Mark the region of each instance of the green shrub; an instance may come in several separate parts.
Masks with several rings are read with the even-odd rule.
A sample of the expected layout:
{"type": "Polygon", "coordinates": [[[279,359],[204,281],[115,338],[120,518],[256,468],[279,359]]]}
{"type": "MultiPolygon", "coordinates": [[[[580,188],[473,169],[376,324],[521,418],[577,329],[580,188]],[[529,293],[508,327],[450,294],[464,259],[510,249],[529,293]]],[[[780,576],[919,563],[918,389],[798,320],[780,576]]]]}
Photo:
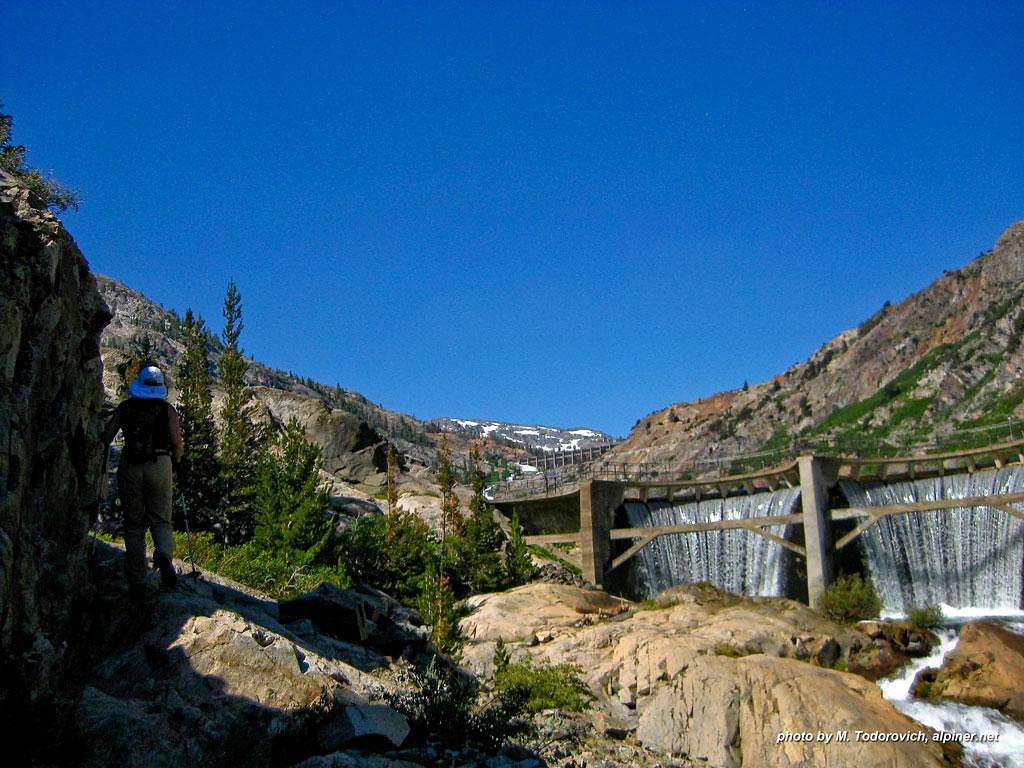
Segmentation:
{"type": "Polygon", "coordinates": [[[713,649],[715,656],[723,656],[731,658],[739,658],[750,655],[747,651],[732,644],[724,642],[718,642],[713,649]]]}
{"type": "Polygon", "coordinates": [[[470,744],[494,752],[512,738],[529,732],[532,726],[526,718],[526,693],[520,689],[496,692],[486,699],[482,698],[475,680],[462,675],[434,657],[425,668],[410,668],[400,675],[408,686],[386,696],[389,703],[406,717],[415,736],[421,739],[437,740],[452,745],[470,744]]]}
{"type": "Polygon", "coordinates": [[[351,588],[351,581],[343,567],[315,563],[314,553],[302,551],[267,551],[251,542],[240,546],[231,547],[218,544],[209,533],[193,534],[191,538],[178,532],[175,536],[175,555],[186,562],[194,561],[197,567],[215,572],[219,575],[265,594],[274,599],[285,599],[311,591],[324,582],[332,583],[341,588],[351,588]]]}
{"type": "Polygon", "coordinates": [[[361,517],[347,527],[341,537],[340,556],[347,572],[355,582],[368,584],[382,590],[407,605],[417,600],[423,592],[424,575],[430,565],[437,561],[437,546],[424,521],[408,512],[361,517]]]}
{"type": "Polygon", "coordinates": [[[848,576],[840,577],[825,590],[818,602],[818,611],[828,618],[838,622],[851,623],[861,620],[877,618],[881,610],[881,602],[870,579],[863,579],[858,573],[848,576]]]}
{"type": "Polygon", "coordinates": [[[942,610],[940,606],[933,604],[929,605],[909,608],[907,615],[907,619],[910,625],[916,629],[921,630],[928,630],[937,627],[941,622],[943,618],[942,610]]]}
{"type": "Polygon", "coordinates": [[[0,113],[0,168],[17,177],[21,183],[41,198],[47,207],[62,211],[69,208],[78,209],[81,197],[79,193],[44,175],[39,171],[27,165],[25,158],[28,150],[25,146],[11,144],[11,131],[13,124],[12,115],[0,113]]]}
{"type": "Polygon", "coordinates": [[[580,712],[588,708],[593,697],[580,678],[581,669],[574,665],[565,664],[553,665],[547,663],[535,664],[530,659],[523,662],[499,664],[494,675],[493,686],[496,693],[519,690],[526,696],[526,708],[533,713],[549,709],[555,709],[568,712],[580,712]]]}

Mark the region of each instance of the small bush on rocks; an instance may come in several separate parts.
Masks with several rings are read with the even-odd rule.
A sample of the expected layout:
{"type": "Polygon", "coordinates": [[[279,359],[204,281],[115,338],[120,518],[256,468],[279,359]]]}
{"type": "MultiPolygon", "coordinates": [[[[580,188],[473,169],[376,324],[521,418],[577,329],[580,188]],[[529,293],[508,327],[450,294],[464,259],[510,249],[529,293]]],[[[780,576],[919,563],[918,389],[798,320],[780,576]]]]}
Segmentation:
{"type": "Polygon", "coordinates": [[[410,603],[418,599],[424,589],[424,576],[430,565],[437,561],[436,544],[423,520],[411,514],[401,512],[391,515],[370,515],[359,518],[345,529],[341,539],[340,556],[353,580],[379,588],[400,601],[410,603]]]}
{"type": "Polygon", "coordinates": [[[495,694],[514,692],[524,696],[526,709],[534,713],[549,709],[555,709],[566,712],[581,712],[588,708],[593,697],[580,678],[581,668],[567,664],[552,665],[547,663],[535,664],[531,660],[515,663],[509,662],[506,650],[502,647],[496,648],[495,659],[496,670],[493,681],[495,694]]]}
{"type": "Polygon", "coordinates": [[[819,600],[817,608],[824,616],[837,622],[848,623],[879,617],[882,605],[873,584],[870,579],[864,579],[858,574],[838,578],[826,589],[819,600]]]}
{"type": "Polygon", "coordinates": [[[929,630],[935,628],[941,623],[943,616],[942,610],[940,606],[934,604],[910,608],[908,612],[907,617],[909,624],[914,628],[920,630],[929,630]]]}
{"type": "Polygon", "coordinates": [[[435,658],[424,668],[407,667],[402,676],[409,689],[390,694],[387,698],[389,703],[406,717],[414,733],[421,737],[455,746],[469,745],[490,752],[498,750],[514,738],[527,735],[533,727],[525,717],[527,693],[522,689],[495,691],[491,696],[483,698],[474,679],[461,676],[456,670],[435,658]]]}

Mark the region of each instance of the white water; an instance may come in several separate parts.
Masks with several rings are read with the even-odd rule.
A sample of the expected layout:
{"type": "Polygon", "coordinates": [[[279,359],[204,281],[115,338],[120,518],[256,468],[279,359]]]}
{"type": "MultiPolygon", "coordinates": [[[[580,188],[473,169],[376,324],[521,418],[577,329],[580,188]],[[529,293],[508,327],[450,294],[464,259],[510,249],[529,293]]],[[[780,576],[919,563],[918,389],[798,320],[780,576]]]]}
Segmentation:
{"type": "MultiPolygon", "coordinates": [[[[884,518],[860,537],[868,568],[887,612],[903,613],[910,607],[942,603],[957,608],[985,608],[1002,612],[1021,608],[1022,591],[1022,560],[1024,556],[1024,522],[992,508],[965,508],[891,516],[884,518]]],[[[876,506],[1024,491],[1024,468],[1014,467],[999,470],[880,485],[842,481],[842,489],[852,506],[876,506]]]]}
{"type": "MultiPolygon", "coordinates": [[[[729,530],[661,536],[639,552],[635,569],[639,589],[644,597],[651,597],[671,586],[684,583],[710,582],[716,586],[738,594],[775,596],[783,594],[785,588],[781,546],[749,531],[729,530]]],[[[799,496],[799,488],[775,492],[682,504],[626,502],[625,506],[631,527],[656,526],[785,515],[791,514],[799,496]]],[[[784,536],[785,525],[770,527],[770,532],[778,536],[784,536]]]]}
{"type": "MultiPolygon", "coordinates": [[[[935,730],[949,733],[981,735],[998,734],[998,739],[992,743],[963,742],[966,765],[976,768],[1007,767],[1024,765],[1024,727],[994,709],[951,703],[931,703],[911,698],[910,690],[916,676],[922,669],[941,666],[944,657],[957,645],[957,634],[952,630],[941,630],[940,635],[941,643],[930,656],[915,660],[896,677],[879,681],[883,696],[905,715],[935,730]]],[[[1021,625],[1011,626],[1016,632],[1021,625]]]]}

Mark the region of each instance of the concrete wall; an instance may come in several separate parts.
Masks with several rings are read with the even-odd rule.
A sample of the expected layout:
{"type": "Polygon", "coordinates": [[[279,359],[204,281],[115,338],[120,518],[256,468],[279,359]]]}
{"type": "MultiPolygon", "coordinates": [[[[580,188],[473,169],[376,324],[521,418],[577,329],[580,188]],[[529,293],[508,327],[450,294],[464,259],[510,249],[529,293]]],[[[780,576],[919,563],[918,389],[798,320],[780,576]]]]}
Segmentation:
{"type": "Polygon", "coordinates": [[[506,518],[510,520],[514,512],[518,514],[520,523],[526,535],[558,533],[571,533],[579,530],[579,493],[571,493],[564,496],[512,502],[502,502],[495,505],[506,518]]]}

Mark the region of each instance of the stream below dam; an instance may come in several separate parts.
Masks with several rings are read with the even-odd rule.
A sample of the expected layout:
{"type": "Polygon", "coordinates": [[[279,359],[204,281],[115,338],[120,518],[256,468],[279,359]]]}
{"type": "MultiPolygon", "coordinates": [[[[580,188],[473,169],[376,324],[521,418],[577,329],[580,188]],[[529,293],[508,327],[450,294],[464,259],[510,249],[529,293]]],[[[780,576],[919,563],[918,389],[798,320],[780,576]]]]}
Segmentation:
{"type": "MultiPolygon", "coordinates": [[[[930,655],[915,659],[896,676],[879,681],[883,696],[907,716],[937,731],[949,734],[969,734],[974,740],[963,741],[965,764],[971,768],[1011,768],[1024,764],[1024,726],[994,709],[951,702],[932,703],[912,698],[910,691],[915,678],[922,670],[941,666],[945,656],[955,648],[958,639],[957,628],[948,628],[937,631],[941,642],[930,655]],[[976,740],[980,736],[994,740],[988,741],[976,740]]],[[[1024,612],[1020,612],[1016,622],[1006,622],[1006,626],[1024,635],[1024,612]]],[[[958,619],[958,611],[950,606],[942,606],[951,618],[958,619]]],[[[983,614],[972,610],[967,618],[982,618],[983,614]]]]}

